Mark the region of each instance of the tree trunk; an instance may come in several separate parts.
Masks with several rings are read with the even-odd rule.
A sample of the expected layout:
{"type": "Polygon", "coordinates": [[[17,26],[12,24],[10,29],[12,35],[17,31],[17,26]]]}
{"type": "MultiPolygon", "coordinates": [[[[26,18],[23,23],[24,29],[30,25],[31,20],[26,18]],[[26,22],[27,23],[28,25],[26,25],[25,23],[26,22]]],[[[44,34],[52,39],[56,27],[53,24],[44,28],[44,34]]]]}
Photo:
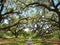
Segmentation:
{"type": "Polygon", "coordinates": [[[14,38],[18,38],[18,32],[12,32],[11,30],[12,34],[16,37],[14,38]]]}
{"type": "MultiPolygon", "coordinates": [[[[60,29],[60,11],[58,14],[59,20],[58,25],[59,23],[59,31],[60,29]]],[[[59,45],[60,45],[60,44],[56,44],[59,45]]],[[[60,39],[60,38],[59,37],[59,39],[60,39]]]]}
{"type": "Polygon", "coordinates": [[[18,33],[17,32],[14,34],[16,39],[17,37],[18,39],[18,33]]]}
{"type": "Polygon", "coordinates": [[[60,14],[59,16],[59,31],[60,29],[60,14]]]}
{"type": "Polygon", "coordinates": [[[15,38],[18,38],[18,35],[16,33],[15,38]]]}
{"type": "Polygon", "coordinates": [[[13,31],[11,31],[12,33],[15,37],[16,38],[18,38],[18,31],[17,33],[15,29],[14,33],[13,31]]]}
{"type": "Polygon", "coordinates": [[[58,21],[59,27],[59,31],[60,29],[60,12],[58,12],[59,22],[58,21]]]}
{"type": "Polygon", "coordinates": [[[2,15],[0,13],[0,24],[2,20],[2,15]]]}

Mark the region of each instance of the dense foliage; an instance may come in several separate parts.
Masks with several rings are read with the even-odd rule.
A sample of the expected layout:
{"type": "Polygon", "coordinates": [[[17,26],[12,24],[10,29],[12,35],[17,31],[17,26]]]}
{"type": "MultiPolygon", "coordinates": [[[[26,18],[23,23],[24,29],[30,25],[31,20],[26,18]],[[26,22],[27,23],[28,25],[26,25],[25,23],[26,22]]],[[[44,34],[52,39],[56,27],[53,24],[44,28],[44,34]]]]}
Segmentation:
{"type": "Polygon", "coordinates": [[[14,38],[23,37],[28,38],[30,36],[33,38],[42,38],[40,37],[45,38],[56,38],[60,39],[60,0],[0,0],[0,38],[12,38],[16,37],[14,38]]]}

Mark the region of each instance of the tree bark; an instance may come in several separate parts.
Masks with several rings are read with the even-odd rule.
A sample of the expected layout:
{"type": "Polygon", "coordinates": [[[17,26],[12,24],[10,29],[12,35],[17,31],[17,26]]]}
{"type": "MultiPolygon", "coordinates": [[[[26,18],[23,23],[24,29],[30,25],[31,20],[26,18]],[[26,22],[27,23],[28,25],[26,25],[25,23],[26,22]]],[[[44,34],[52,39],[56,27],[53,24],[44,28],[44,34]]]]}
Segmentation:
{"type": "Polygon", "coordinates": [[[18,38],[18,34],[15,34],[15,38],[18,38]]]}
{"type": "Polygon", "coordinates": [[[59,31],[60,29],[60,12],[56,13],[58,14],[59,20],[58,25],[59,23],[59,31]]]}
{"type": "Polygon", "coordinates": [[[15,31],[15,38],[18,38],[18,32],[15,31]]]}
{"type": "MultiPolygon", "coordinates": [[[[58,14],[59,20],[58,25],[59,23],[59,31],[60,29],[60,12],[56,13],[58,14]]],[[[60,44],[56,44],[59,45],[60,45],[60,44]]],[[[59,37],[59,39],[60,39],[60,38],[59,37]]]]}

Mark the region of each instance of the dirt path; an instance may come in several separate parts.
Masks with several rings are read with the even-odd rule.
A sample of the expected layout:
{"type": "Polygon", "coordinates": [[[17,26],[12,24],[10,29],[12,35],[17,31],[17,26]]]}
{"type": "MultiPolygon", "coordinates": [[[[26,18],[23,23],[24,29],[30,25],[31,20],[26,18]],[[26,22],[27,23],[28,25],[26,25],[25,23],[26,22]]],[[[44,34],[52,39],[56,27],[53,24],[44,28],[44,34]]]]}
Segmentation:
{"type": "Polygon", "coordinates": [[[26,43],[24,44],[27,45],[33,45],[32,39],[28,39],[26,43]]]}
{"type": "MultiPolygon", "coordinates": [[[[50,40],[46,39],[48,40],[37,40],[36,43],[47,43],[56,44],[60,44],[60,40],[54,40],[48,39],[50,40]]],[[[19,39],[10,39],[6,40],[0,40],[0,44],[5,44],[12,43],[16,43],[22,41],[19,39]]],[[[26,43],[23,45],[33,45],[32,39],[30,38],[31,39],[27,39],[26,43]]]]}

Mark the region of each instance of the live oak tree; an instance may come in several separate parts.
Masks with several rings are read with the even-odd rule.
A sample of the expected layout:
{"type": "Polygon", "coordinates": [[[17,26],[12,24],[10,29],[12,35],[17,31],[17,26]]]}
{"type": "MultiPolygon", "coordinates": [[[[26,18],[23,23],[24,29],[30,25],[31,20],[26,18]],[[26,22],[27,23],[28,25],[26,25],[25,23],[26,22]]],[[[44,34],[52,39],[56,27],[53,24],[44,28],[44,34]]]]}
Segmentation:
{"type": "MultiPolygon", "coordinates": [[[[27,20],[27,17],[29,15],[25,16],[26,13],[24,15],[21,14],[25,12],[28,11],[29,14],[29,10],[28,9],[30,8],[33,7],[33,8],[38,7],[39,8],[42,7],[48,10],[48,12],[52,11],[53,12],[56,13],[56,15],[57,15],[59,19],[58,19],[59,21],[57,22],[58,25],[57,25],[57,27],[59,27],[59,30],[60,30],[60,9],[59,8],[60,8],[60,1],[59,0],[57,0],[57,2],[55,2],[55,0],[23,0],[23,1],[22,0],[0,0],[0,22],[1,24],[0,24],[2,27],[0,28],[0,30],[4,30],[4,29],[10,29],[11,27],[15,26],[21,23],[20,22],[20,21],[25,19],[27,20]],[[10,22],[12,24],[5,27],[2,26],[6,18],[6,20],[12,20],[12,22],[10,22]],[[12,16],[14,17],[15,15],[18,18],[18,21],[15,21],[13,22],[12,16]],[[25,16],[24,18],[19,18],[20,16],[25,16]]],[[[54,25],[54,23],[51,22],[53,26],[54,25],[53,27],[56,26],[56,25],[54,25]]],[[[56,22],[55,20],[49,19],[51,21],[51,20],[53,21],[56,22]]],[[[52,16],[52,18],[56,18],[54,16],[52,16]]],[[[33,20],[34,17],[32,16],[32,20],[33,20]]],[[[40,27],[37,28],[38,31],[40,27]]],[[[31,12],[33,16],[33,13],[32,12],[34,11],[31,12]]],[[[53,15],[55,15],[54,13],[53,15]]],[[[35,23],[37,23],[37,21],[35,23]]],[[[44,15],[44,14],[41,14],[44,15]]],[[[37,14],[37,15],[39,15],[37,14]]],[[[8,23],[8,21],[7,22],[8,23]]],[[[43,11],[44,11],[44,10],[43,11]]],[[[37,11],[38,12],[38,11],[37,11]]],[[[29,17],[28,17],[29,18],[29,17]]],[[[15,19],[14,19],[15,20],[15,19]]],[[[32,21],[33,22],[33,21],[32,21]]]]}
{"type": "MultiPolygon", "coordinates": [[[[47,0],[42,0],[40,1],[40,0],[37,1],[32,1],[31,3],[30,1],[26,1],[27,2],[27,4],[25,4],[26,3],[20,0],[21,4],[19,6],[22,4],[23,4],[23,8],[29,7],[30,5],[41,6],[47,8],[50,11],[56,12],[59,17],[59,19],[60,19],[60,16],[59,15],[60,15],[59,6],[60,5],[60,2],[57,0],[58,2],[56,5],[54,0],[49,0],[48,2],[47,0]],[[24,5],[26,6],[24,7],[24,5]],[[52,9],[51,7],[53,7],[52,9]],[[46,2],[47,1],[47,2],[46,2]],[[29,3],[28,2],[29,2],[29,3]],[[46,3],[45,3],[46,2],[46,3]]],[[[0,5],[1,6],[1,9],[0,9],[0,16],[1,18],[0,18],[0,23],[4,19],[4,16],[7,16],[7,14],[11,14],[11,13],[19,13],[19,12],[13,12],[14,9],[11,8],[10,10],[8,10],[8,12],[5,13],[4,11],[4,14],[2,14],[5,7],[4,6],[6,6],[7,4],[5,4],[7,2],[7,3],[10,2],[11,4],[10,4],[13,7],[13,5],[12,4],[14,4],[15,2],[18,2],[18,1],[12,1],[13,0],[7,1],[7,0],[2,0],[0,1],[1,4],[0,5]],[[12,3],[12,2],[14,2],[12,3]]],[[[59,22],[58,21],[59,25],[60,25],[60,20],[59,20],[59,22]]],[[[18,3],[17,3],[18,6],[18,3]]],[[[7,8],[7,9],[9,9],[7,8]]],[[[17,7],[18,8],[18,7],[17,7]]],[[[60,27],[60,26],[59,27],[60,27]]]]}

